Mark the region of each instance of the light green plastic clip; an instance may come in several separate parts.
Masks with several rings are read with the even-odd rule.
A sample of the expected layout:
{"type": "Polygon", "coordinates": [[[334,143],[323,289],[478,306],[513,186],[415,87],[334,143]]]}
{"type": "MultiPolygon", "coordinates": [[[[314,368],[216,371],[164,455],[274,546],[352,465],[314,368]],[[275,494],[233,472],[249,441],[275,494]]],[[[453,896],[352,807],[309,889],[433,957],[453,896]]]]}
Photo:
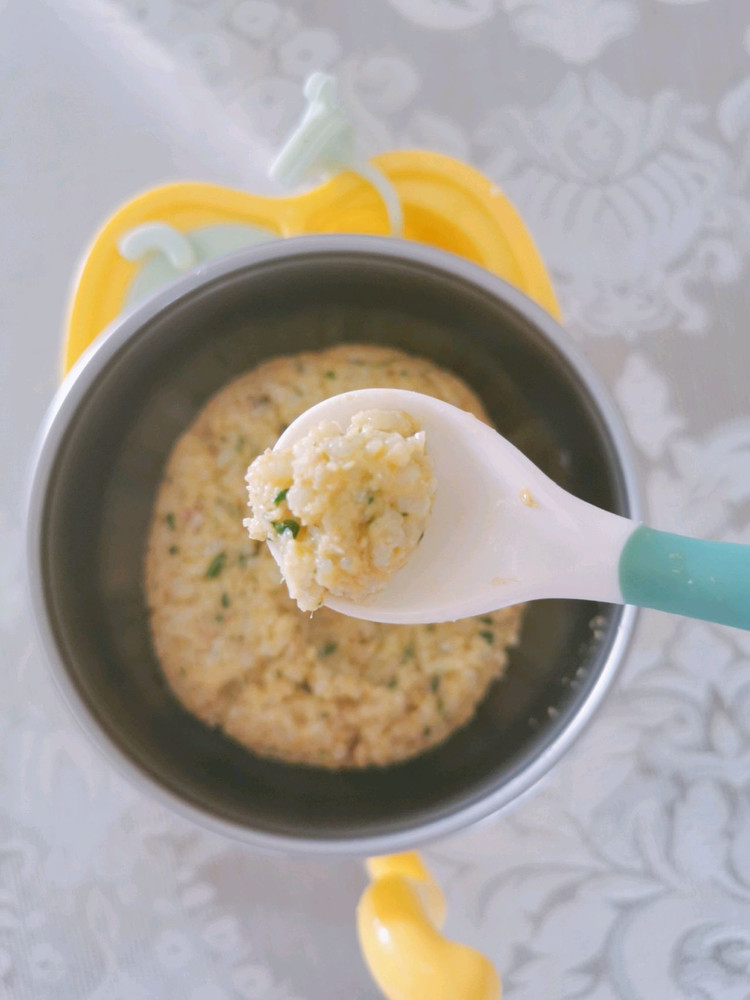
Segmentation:
{"type": "Polygon", "coordinates": [[[403,213],[397,193],[388,178],[370,162],[358,155],[355,139],[355,129],[339,97],[337,82],[334,77],[319,72],[311,75],[306,82],[304,93],[308,106],[300,122],[278,154],[269,171],[271,178],[288,188],[295,189],[308,180],[332,176],[343,171],[354,172],[369,182],[378,192],[386,207],[392,235],[403,236],[403,213]]]}

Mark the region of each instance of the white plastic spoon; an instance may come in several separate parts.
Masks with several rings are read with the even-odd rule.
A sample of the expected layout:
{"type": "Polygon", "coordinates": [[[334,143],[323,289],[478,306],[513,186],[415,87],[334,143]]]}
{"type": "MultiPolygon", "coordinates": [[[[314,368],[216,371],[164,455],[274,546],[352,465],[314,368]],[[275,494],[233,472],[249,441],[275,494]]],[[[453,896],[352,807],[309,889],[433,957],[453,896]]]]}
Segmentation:
{"type": "Polygon", "coordinates": [[[500,434],[471,415],[451,405],[422,394],[396,389],[367,389],[337,395],[305,411],[281,436],[275,447],[288,448],[323,420],[337,421],[344,429],[353,415],[367,409],[398,409],[409,413],[424,428],[438,483],[434,507],[419,548],[383,589],[360,604],[331,597],[325,603],[331,609],[358,619],[399,624],[437,623],[477,615],[517,603],[544,598],[573,598],[604,602],[634,604],[750,629],[750,546],[703,541],[657,531],[598,508],[564,491],[500,434]]]}

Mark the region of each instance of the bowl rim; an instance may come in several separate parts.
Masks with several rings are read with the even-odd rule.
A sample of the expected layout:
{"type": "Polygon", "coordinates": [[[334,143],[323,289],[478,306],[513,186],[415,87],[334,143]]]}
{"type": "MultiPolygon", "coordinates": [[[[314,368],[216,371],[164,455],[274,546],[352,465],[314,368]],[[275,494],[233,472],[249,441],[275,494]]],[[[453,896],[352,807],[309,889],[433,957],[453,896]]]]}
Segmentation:
{"type": "Polygon", "coordinates": [[[535,757],[505,783],[448,814],[387,833],[341,836],[296,836],[263,831],[217,815],[172,791],[132,759],[99,724],[66,668],[54,634],[44,591],[42,533],[47,494],[59,448],[82,400],[116,354],[153,318],[201,286],[251,267],[301,255],[323,256],[330,254],[366,255],[425,266],[441,271],[500,300],[519,313],[549,341],[572,367],[589,393],[610,437],[631,519],[641,520],[641,497],[629,440],[620,416],[602,380],[578,350],[561,325],[540,306],[502,278],[459,256],[424,244],[391,238],[354,234],[320,234],[286,238],[244,249],[201,265],[114,320],[81,355],[59,387],[44,418],[30,457],[25,506],[26,582],[36,637],[61,695],[84,732],[120,775],[156,800],[203,827],[261,849],[291,853],[342,855],[383,854],[406,850],[446,836],[503,810],[529,792],[570,748],[591,722],[611,685],[631,639],[638,609],[625,605],[611,647],[594,683],[568,722],[535,757]]]}

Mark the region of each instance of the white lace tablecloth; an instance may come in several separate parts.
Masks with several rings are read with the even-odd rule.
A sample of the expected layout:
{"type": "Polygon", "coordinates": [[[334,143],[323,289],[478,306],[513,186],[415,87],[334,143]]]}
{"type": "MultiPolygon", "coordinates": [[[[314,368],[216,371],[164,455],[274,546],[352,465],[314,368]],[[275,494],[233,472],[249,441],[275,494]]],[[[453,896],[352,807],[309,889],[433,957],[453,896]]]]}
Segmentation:
{"type": "MultiPolygon", "coordinates": [[[[192,826],[126,787],[90,748],[57,698],[35,648],[22,590],[22,480],[31,441],[57,380],[61,323],[70,275],[96,225],[122,200],[143,187],[181,176],[260,188],[269,154],[302,110],[301,83],[314,68],[336,72],[370,150],[425,146],[469,160],[490,175],[517,203],[552,270],[569,331],[609,384],[633,437],[652,525],[750,543],[749,286],[750,184],[750,5],[741,0],[0,0],[0,312],[2,416],[0,651],[0,997],[18,1000],[373,1000],[377,996],[358,955],[351,914],[365,880],[359,864],[262,857],[192,826]]],[[[750,639],[727,629],[647,613],[607,707],[562,764],[514,811],[446,841],[427,853],[450,896],[450,933],[485,950],[502,972],[508,1000],[748,1000],[750,986],[750,639]]]]}

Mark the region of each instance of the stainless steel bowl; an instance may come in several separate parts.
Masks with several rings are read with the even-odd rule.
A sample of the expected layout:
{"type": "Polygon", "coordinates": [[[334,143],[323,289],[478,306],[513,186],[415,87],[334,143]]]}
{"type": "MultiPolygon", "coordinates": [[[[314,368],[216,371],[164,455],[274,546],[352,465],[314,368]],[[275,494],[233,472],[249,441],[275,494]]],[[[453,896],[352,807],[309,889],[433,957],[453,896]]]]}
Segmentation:
{"type": "Polygon", "coordinates": [[[174,441],[210,396],[231,378],[267,357],[349,341],[386,343],[432,359],[463,377],[481,396],[497,427],[564,487],[602,508],[637,517],[638,498],[625,438],[608,396],[555,321],[511,286],[457,257],[413,243],[361,236],[313,236],[267,244],[202,267],[113,324],[83,356],[54,399],[36,453],[28,506],[28,567],[35,620],[55,677],[78,719],[114,764],[138,785],[202,824],[262,847],[344,853],[386,853],[442,836],[507,805],[536,782],[574,741],[600,702],[621,658],[635,618],[633,608],[549,600],[529,606],[521,642],[505,679],[493,687],[471,723],[441,746],[411,761],[384,769],[339,773],[272,762],[257,757],[186,713],[166,689],[150,644],[141,573],[149,513],[166,457],[174,441]]]}

